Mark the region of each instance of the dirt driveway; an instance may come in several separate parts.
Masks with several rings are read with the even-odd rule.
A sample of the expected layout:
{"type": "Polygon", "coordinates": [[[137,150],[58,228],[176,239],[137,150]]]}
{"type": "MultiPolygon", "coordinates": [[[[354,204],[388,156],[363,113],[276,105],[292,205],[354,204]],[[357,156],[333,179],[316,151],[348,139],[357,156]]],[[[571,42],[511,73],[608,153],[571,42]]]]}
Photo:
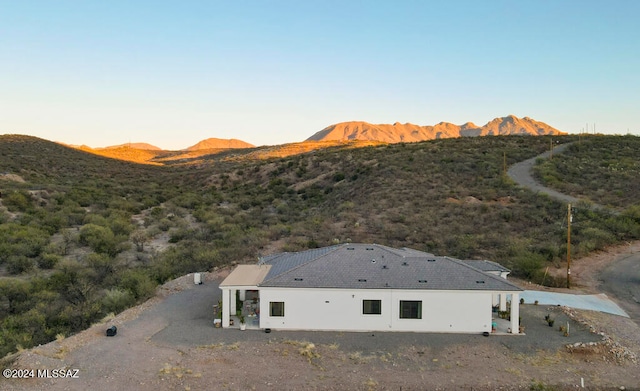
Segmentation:
{"type": "MultiPolygon", "coordinates": [[[[108,322],[93,327],[75,336],[23,352],[10,367],[17,369],[79,369],[78,379],[12,379],[0,381],[3,390],[213,390],[273,390],[416,389],[528,389],[532,385],[550,384],[570,388],[583,382],[593,389],[619,388],[633,389],[638,386],[639,366],[630,360],[616,359],[614,345],[601,343],[602,336],[589,331],[588,326],[571,318],[559,307],[524,305],[521,310],[526,336],[496,336],[406,333],[358,333],[287,331],[264,332],[214,328],[211,308],[221,294],[217,286],[223,275],[206,275],[205,285],[194,286],[192,276],[186,276],[165,285],[155,298],[139,307],[128,310],[108,322]],[[572,334],[565,336],[555,327],[568,321],[572,334]],[[116,337],[105,337],[105,329],[111,325],[119,327],[116,337]],[[543,319],[548,313],[556,319],[556,326],[550,328],[543,319]]],[[[608,322],[613,315],[596,314],[608,322]]],[[[625,318],[630,323],[625,326],[638,326],[625,318]]]]}

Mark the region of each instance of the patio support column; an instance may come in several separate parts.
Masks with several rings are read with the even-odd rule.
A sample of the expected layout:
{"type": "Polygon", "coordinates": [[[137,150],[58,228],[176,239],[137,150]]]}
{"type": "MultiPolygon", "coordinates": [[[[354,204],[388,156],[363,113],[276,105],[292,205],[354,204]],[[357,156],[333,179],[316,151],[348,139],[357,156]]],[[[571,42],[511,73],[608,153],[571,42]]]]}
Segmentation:
{"type": "Polygon", "coordinates": [[[519,334],[519,293],[512,293],[510,314],[511,322],[511,334],[519,334]]]}
{"type": "Polygon", "coordinates": [[[237,310],[236,299],[236,290],[234,289],[233,288],[230,292],[230,299],[229,297],[230,303],[230,313],[231,315],[235,315],[237,310]]]}
{"type": "Polygon", "coordinates": [[[230,324],[230,290],[228,289],[222,289],[222,327],[224,328],[228,328],[230,324]]]}
{"type": "Polygon", "coordinates": [[[503,292],[499,294],[499,310],[502,311],[506,311],[507,305],[506,307],[507,301],[507,294],[503,292]]]}

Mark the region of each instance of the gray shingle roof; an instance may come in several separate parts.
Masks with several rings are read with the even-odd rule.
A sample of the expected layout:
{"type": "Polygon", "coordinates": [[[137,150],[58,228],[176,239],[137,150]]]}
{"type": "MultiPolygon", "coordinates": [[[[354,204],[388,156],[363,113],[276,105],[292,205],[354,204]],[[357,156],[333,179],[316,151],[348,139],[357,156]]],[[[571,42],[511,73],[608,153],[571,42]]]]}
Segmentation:
{"type": "Polygon", "coordinates": [[[459,260],[447,257],[443,257],[407,248],[398,249],[372,244],[343,244],[334,246],[294,253],[284,253],[262,258],[261,263],[272,265],[271,269],[260,286],[269,287],[278,287],[366,289],[408,289],[518,291],[522,290],[505,279],[484,272],[459,260]]]}
{"type": "Polygon", "coordinates": [[[473,267],[482,271],[489,272],[493,271],[496,272],[510,272],[510,269],[506,268],[498,263],[492,261],[482,260],[464,260],[461,261],[473,267]]]}

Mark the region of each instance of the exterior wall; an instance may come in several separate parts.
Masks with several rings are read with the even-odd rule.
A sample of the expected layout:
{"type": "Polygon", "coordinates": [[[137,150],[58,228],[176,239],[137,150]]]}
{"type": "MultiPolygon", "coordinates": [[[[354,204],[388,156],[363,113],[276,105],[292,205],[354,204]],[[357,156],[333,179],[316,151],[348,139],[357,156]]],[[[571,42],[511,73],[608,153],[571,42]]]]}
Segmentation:
{"type": "Polygon", "coordinates": [[[295,289],[260,287],[260,327],[278,329],[334,330],[357,331],[406,331],[429,332],[479,333],[491,330],[491,309],[493,292],[479,291],[437,291],[391,290],[295,289]],[[400,319],[400,300],[422,300],[422,319],[400,319]],[[382,315],[362,315],[362,301],[366,300],[381,300],[382,315]],[[270,302],[285,302],[285,317],[270,317],[270,302]]]}

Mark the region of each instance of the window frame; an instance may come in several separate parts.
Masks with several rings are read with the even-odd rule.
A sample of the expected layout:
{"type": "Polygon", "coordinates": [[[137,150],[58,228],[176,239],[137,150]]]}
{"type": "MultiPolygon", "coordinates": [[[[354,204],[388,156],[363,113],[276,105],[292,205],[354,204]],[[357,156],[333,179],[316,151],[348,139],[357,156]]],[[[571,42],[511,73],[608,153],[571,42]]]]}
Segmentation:
{"type": "Polygon", "coordinates": [[[422,319],[422,300],[399,300],[399,319],[422,319]],[[416,307],[411,307],[412,305],[416,305],[416,307]],[[414,309],[416,313],[414,317],[414,309]],[[408,305],[410,307],[404,307],[408,305]]]}
{"type": "Polygon", "coordinates": [[[362,302],[362,315],[382,315],[382,300],[378,299],[363,299],[362,302]],[[369,312],[367,312],[367,309],[369,309],[369,312]],[[377,313],[375,311],[377,308],[377,313]]]}
{"type": "Polygon", "coordinates": [[[269,313],[270,317],[284,317],[285,315],[285,302],[283,301],[270,301],[269,304],[269,313]]]}

